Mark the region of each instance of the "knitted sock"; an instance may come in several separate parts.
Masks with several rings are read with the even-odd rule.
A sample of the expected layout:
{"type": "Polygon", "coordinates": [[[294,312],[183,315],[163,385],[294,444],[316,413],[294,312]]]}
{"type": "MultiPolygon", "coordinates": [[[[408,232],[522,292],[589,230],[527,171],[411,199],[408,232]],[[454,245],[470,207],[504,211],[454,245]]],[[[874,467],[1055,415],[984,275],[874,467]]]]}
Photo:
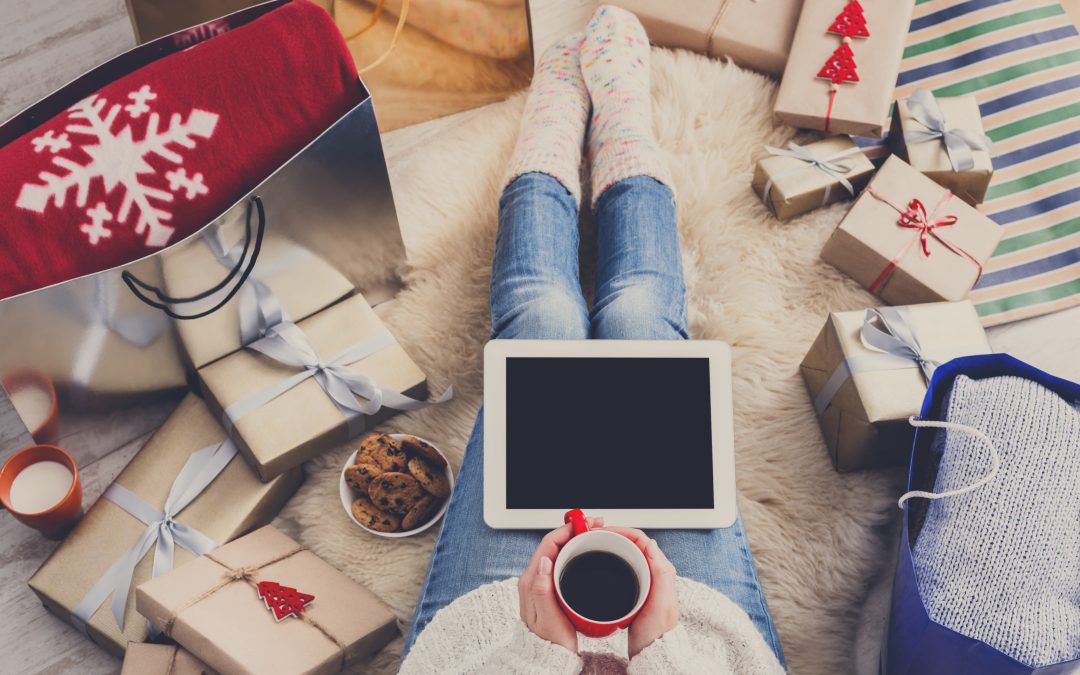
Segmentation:
{"type": "Polygon", "coordinates": [[[604,5],[595,11],[588,25],[581,51],[582,70],[594,107],[588,141],[589,154],[592,167],[592,198],[594,207],[604,191],[621,180],[634,176],[650,176],[671,187],[671,181],[668,169],[661,157],[653,133],[652,106],[650,92],[649,43],[645,31],[635,15],[623,9],[604,5]]]}
{"type": "Polygon", "coordinates": [[[547,49],[536,66],[523,117],[518,141],[510,161],[507,185],[522,174],[533,172],[548,174],[556,179],[580,202],[580,174],[583,145],[590,104],[588,93],[580,69],[580,47],[583,37],[580,33],[563,39],[547,49]]]}

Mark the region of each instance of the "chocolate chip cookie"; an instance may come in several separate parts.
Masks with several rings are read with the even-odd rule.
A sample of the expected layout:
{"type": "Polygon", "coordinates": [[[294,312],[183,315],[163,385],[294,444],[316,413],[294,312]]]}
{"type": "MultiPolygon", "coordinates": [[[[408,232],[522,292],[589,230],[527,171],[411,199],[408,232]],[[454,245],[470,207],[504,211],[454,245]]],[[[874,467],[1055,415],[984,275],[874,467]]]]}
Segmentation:
{"type": "Polygon", "coordinates": [[[371,480],[385,472],[381,467],[373,463],[367,462],[359,462],[345,470],[344,476],[346,484],[353,489],[365,494],[367,493],[371,480]]]}
{"type": "Polygon", "coordinates": [[[359,497],[352,503],[352,514],[362,524],[370,529],[381,532],[393,532],[398,530],[401,524],[398,516],[383,511],[375,507],[367,497],[359,497]]]}
{"type": "Polygon", "coordinates": [[[408,471],[417,481],[424,490],[437,497],[445,499],[450,496],[451,488],[449,480],[444,470],[437,468],[425,460],[418,457],[413,457],[407,461],[408,471]]]}
{"type": "Polygon", "coordinates": [[[442,504],[443,500],[430,495],[424,495],[404,516],[401,520],[401,526],[404,531],[411,530],[424,524],[431,518],[442,504]]]}
{"type": "Polygon", "coordinates": [[[357,463],[363,462],[377,465],[385,472],[404,472],[407,456],[397,441],[388,435],[382,434],[372,434],[361,441],[357,455],[357,463]]]}
{"type": "Polygon", "coordinates": [[[406,435],[400,441],[400,446],[408,455],[422,458],[434,466],[439,469],[445,469],[447,465],[446,459],[431,445],[411,435],[406,435]]]}
{"type": "Polygon", "coordinates": [[[371,502],[378,508],[399,516],[405,515],[412,509],[425,493],[416,479],[407,473],[395,472],[387,472],[382,474],[370,483],[368,492],[371,502]]]}

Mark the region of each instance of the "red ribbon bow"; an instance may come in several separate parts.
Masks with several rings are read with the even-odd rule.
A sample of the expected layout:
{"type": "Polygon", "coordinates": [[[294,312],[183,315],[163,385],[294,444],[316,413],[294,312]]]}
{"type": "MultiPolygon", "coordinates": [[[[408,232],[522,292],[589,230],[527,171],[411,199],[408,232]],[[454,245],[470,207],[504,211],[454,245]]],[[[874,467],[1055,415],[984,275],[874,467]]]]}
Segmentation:
{"type": "Polygon", "coordinates": [[[923,204],[919,199],[913,197],[910,201],[906,210],[902,212],[898,224],[902,227],[920,230],[919,237],[924,255],[928,257],[932,254],[929,247],[929,237],[933,236],[940,241],[943,241],[932,232],[936,228],[954,225],[958,220],[956,216],[950,215],[935,219],[931,221],[923,204]]]}

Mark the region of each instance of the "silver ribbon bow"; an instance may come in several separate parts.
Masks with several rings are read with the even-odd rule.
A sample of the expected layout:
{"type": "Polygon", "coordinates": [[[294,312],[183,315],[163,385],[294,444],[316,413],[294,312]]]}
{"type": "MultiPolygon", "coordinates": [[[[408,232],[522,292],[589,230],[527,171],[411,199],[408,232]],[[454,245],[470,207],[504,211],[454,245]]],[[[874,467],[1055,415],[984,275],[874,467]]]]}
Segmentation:
{"type": "Polygon", "coordinates": [[[917,89],[908,100],[907,106],[912,118],[927,129],[926,131],[916,130],[907,131],[904,135],[905,142],[911,144],[923,143],[941,139],[944,145],[951,165],[954,171],[967,171],[975,167],[973,150],[982,150],[994,155],[994,147],[990,138],[984,134],[961,128],[948,129],[944,115],[934,95],[928,89],[917,89]]]}
{"type": "Polygon", "coordinates": [[[191,455],[173,482],[162,511],[158,509],[118,483],[113,483],[102,496],[145,524],[147,529],[103,575],[72,611],[78,627],[86,634],[86,625],[108,597],[112,595],[111,609],[118,626],[123,631],[125,610],[136,567],[149,551],[151,547],[155,547],[152,576],[157,577],[172,570],[175,546],[179,545],[198,557],[217,548],[218,544],[199,531],[175,520],[178,515],[211,484],[237,453],[236,445],[227,440],[198,451],[191,455]]]}
{"type": "Polygon", "coordinates": [[[909,307],[902,306],[874,308],[866,310],[861,336],[865,343],[882,352],[846,357],[830,376],[825,385],[815,398],[813,404],[818,415],[822,415],[841,387],[854,373],[911,368],[920,368],[927,382],[940,362],[925,356],[915,333],[909,307]]]}
{"type": "Polygon", "coordinates": [[[365,416],[374,414],[384,406],[403,411],[414,410],[445,402],[454,396],[452,386],[436,401],[420,401],[381,387],[371,377],[350,371],[348,367],[394,344],[396,340],[386,329],[372,337],[355,344],[325,362],[305,333],[296,325],[288,321],[268,329],[267,336],[247,346],[286,366],[299,369],[297,373],[263,390],[250,395],[224,409],[223,424],[231,434],[237,421],[299,385],[310,378],[314,378],[347,419],[350,437],[365,431],[365,416]]]}
{"type": "MultiPolygon", "coordinates": [[[[763,193],[763,201],[768,204],[771,190],[775,182],[789,175],[812,168],[831,178],[835,179],[854,197],[855,190],[851,182],[843,176],[851,172],[854,166],[851,162],[842,160],[861,152],[861,148],[855,147],[846,149],[822,158],[815,156],[807,147],[801,146],[792,141],[788,144],[787,148],[779,148],[771,146],[764,146],[771,155],[791,157],[800,160],[806,164],[781,172],[767,180],[763,193]]],[[[822,206],[827,205],[832,189],[832,184],[826,184],[822,200],[822,206]]]]}

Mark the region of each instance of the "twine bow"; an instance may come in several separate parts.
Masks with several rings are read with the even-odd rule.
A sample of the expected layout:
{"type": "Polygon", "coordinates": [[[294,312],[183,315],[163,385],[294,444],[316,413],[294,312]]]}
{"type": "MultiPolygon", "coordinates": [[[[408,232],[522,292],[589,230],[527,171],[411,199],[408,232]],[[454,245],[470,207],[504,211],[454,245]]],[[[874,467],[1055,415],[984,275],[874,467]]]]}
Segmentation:
{"type": "Polygon", "coordinates": [[[975,164],[973,151],[979,150],[994,154],[994,148],[991,139],[984,134],[961,128],[948,128],[944,115],[935,97],[928,89],[918,89],[909,97],[907,105],[911,118],[927,129],[906,131],[904,135],[905,142],[911,144],[923,143],[941,139],[953,170],[959,172],[973,169],[975,164]]]}
{"type": "MultiPolygon", "coordinates": [[[[854,170],[854,164],[845,158],[861,153],[861,149],[857,147],[849,148],[824,157],[818,157],[808,148],[789,141],[787,148],[779,148],[771,146],[765,146],[770,155],[790,157],[805,163],[768,178],[763,191],[763,199],[767,205],[772,187],[776,182],[785,177],[807,169],[814,169],[837,182],[853,196],[855,192],[853,184],[844,176],[854,170]]],[[[827,205],[833,184],[827,182],[822,200],[822,206],[827,205]]]]}
{"type": "Polygon", "coordinates": [[[867,308],[860,336],[864,344],[879,351],[845,357],[830,376],[825,385],[814,399],[813,404],[818,415],[822,415],[843,384],[855,373],[912,368],[920,368],[927,383],[941,362],[926,355],[918,340],[909,306],[867,308]]]}
{"type": "Polygon", "coordinates": [[[269,328],[267,336],[247,346],[283,365],[300,370],[297,373],[263,390],[254,393],[226,408],[223,417],[224,426],[231,433],[237,421],[309,379],[314,378],[347,419],[350,437],[364,432],[365,417],[376,413],[384,406],[403,411],[414,410],[445,402],[454,396],[452,386],[436,401],[420,401],[381,387],[369,376],[353,372],[348,367],[396,343],[392,335],[385,330],[344,350],[330,360],[324,360],[308,337],[296,324],[285,322],[269,328]]]}
{"type": "Polygon", "coordinates": [[[936,228],[955,225],[958,220],[956,216],[950,215],[931,219],[928,215],[925,207],[919,199],[913,198],[909,201],[907,209],[902,212],[898,224],[902,227],[919,230],[918,235],[923,253],[927,258],[931,255],[929,244],[930,235],[940,240],[934,232],[936,228]]]}
{"type": "Polygon", "coordinates": [[[113,503],[146,525],[144,532],[102,576],[71,613],[85,634],[86,625],[108,597],[112,595],[112,613],[120,629],[124,631],[126,606],[136,567],[149,551],[151,547],[155,547],[152,576],[157,577],[172,570],[175,546],[179,545],[196,556],[203,555],[215,549],[218,544],[198,530],[177,521],[176,517],[205,490],[237,454],[237,450],[231,441],[224,441],[195,452],[189,458],[173,482],[163,508],[159,510],[134,493],[114,482],[101,497],[113,503]]]}

